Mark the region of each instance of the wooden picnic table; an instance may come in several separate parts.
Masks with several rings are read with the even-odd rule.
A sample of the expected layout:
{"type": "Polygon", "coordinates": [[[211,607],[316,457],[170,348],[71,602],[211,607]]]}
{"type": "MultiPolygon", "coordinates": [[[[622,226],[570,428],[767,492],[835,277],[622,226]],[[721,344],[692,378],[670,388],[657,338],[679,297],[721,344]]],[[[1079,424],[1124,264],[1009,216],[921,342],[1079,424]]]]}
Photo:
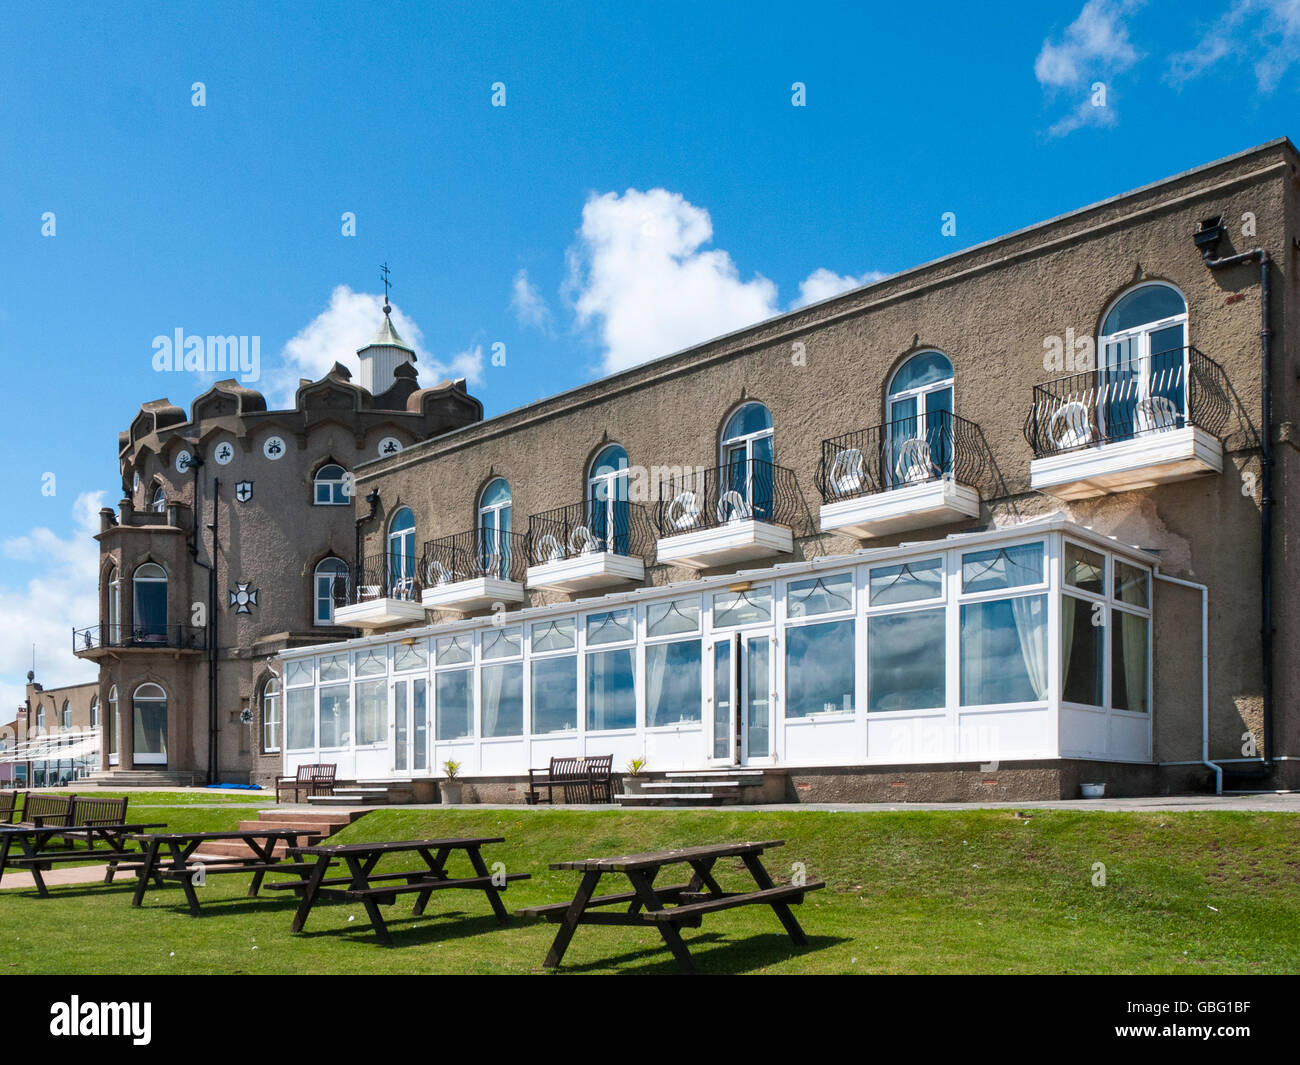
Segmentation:
{"type": "Polygon", "coordinates": [[[776,886],[759,859],[764,850],[784,845],[784,840],[719,844],[551,863],[550,869],[583,872],[583,878],[572,902],[532,907],[515,911],[520,916],[539,916],[560,926],[543,966],[550,968],[558,967],[579,924],[656,927],[683,971],[694,974],[700,972],[679,932],[680,927],[699,927],[705,914],[746,905],[769,905],[795,944],[802,946],[808,942],[789,905],[803,902],[804,893],[825,887],[821,881],[776,886]],[[740,857],[758,890],[733,892],[723,890],[712,873],[719,859],[740,857]],[[693,870],[688,883],[656,888],[654,882],[662,868],[685,863],[693,870]],[[603,874],[624,874],[632,885],[632,891],[596,897],[594,892],[603,874]],[[590,912],[598,908],[628,904],[624,912],[590,912]]]}
{"type": "Polygon", "coordinates": [[[393,942],[378,906],[394,904],[398,894],[417,893],[413,916],[422,915],[433,891],[447,889],[481,890],[485,893],[500,925],[508,923],[508,913],[500,897],[510,881],[528,879],[529,873],[502,874],[493,878],[480,852],[484,845],[504,842],[504,836],[413,840],[297,847],[290,850],[296,859],[315,858],[315,863],[293,867],[295,874],[310,869],[301,881],[269,884],[267,889],[300,891],[302,894],[291,930],[301,932],[314,905],[321,899],[362,902],[377,938],[386,946],[393,942]],[[426,869],[375,873],[375,868],[385,856],[418,853],[426,869]],[[454,851],[465,851],[475,875],[455,878],[446,871],[446,861],[454,851]],[[336,860],[346,866],[348,875],[329,878],[324,875],[336,860]]]}
{"type": "Polygon", "coordinates": [[[41,873],[57,865],[104,857],[109,862],[103,883],[111,884],[120,863],[141,858],[141,852],[130,848],[128,844],[137,834],[151,828],[167,827],[162,823],[98,823],[79,825],[0,825],[0,879],[7,867],[20,868],[30,872],[40,898],[49,898],[49,892],[41,873]],[[16,857],[11,857],[12,846],[16,841],[22,853],[16,857]],[[74,845],[78,838],[86,843],[84,850],[74,845]],[[104,848],[96,848],[96,842],[104,843],[104,848]],[[54,847],[54,840],[59,840],[62,846],[54,847]]]}
{"type": "MultiPolygon", "coordinates": [[[[302,837],[321,837],[321,829],[268,828],[250,830],[162,833],[132,836],[142,845],[143,859],[138,870],[138,879],[131,906],[140,907],[151,879],[158,887],[165,880],[178,880],[182,886],[192,917],[201,914],[195,886],[195,879],[202,885],[208,875],[232,873],[250,873],[254,874],[246,897],[256,897],[266,872],[283,867],[302,837]],[[250,850],[248,857],[238,856],[195,855],[206,842],[242,840],[250,850]],[[276,844],[283,841],[288,848],[283,856],[274,854],[276,844]]],[[[302,864],[294,856],[288,864],[302,864]]]]}

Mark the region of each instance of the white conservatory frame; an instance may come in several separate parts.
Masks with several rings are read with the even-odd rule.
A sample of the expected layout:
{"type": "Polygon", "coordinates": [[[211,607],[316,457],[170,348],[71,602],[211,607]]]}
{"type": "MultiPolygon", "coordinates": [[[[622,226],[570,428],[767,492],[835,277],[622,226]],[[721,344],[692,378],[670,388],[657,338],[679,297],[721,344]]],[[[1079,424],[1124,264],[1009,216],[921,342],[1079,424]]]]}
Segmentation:
{"type": "MultiPolygon", "coordinates": [[[[291,775],[301,763],[336,762],[338,778],[375,780],[441,776],[445,761],[459,761],[461,777],[518,777],[556,755],[613,754],[616,769],[638,756],[654,772],[714,766],[712,707],[714,645],[739,634],[771,636],[770,753],[744,762],[748,766],[814,767],[1036,760],[1066,758],[1146,763],[1152,759],[1153,583],[1148,575],[1148,608],[1119,607],[1146,617],[1146,711],[1116,710],[1110,707],[1111,638],[1105,638],[1106,705],[1093,707],[1062,703],[1062,606],[1065,539],[1106,555],[1108,582],[1116,559],[1152,574],[1157,557],[1054,515],[1010,527],[796,562],[483,617],[458,620],[281,652],[284,772],[291,775]],[[1013,703],[961,706],[961,608],[982,602],[1046,595],[1046,689],[1043,698],[1013,703]],[[879,615],[942,607],[944,611],[944,706],[869,712],[868,620],[879,615]],[[690,639],[692,632],[647,638],[648,610],[672,600],[690,600],[699,605],[700,717],[647,727],[646,645],[690,639]],[[801,717],[786,717],[786,634],[795,627],[852,618],[854,655],[852,707],[835,706],[801,717]],[[586,704],[587,616],[631,609],[635,637],[619,645],[633,650],[636,727],[589,731],[586,704]],[[504,629],[518,631],[523,669],[521,735],[483,737],[483,651],[485,635],[499,641],[504,629]],[[439,740],[435,649],[439,638],[468,637],[472,647],[473,723],[469,736],[439,740]],[[1037,583],[967,594],[961,591],[962,556],[978,550],[1042,543],[1044,572],[1037,583]],[[392,764],[394,680],[412,676],[427,677],[429,749],[422,772],[396,772],[392,764]],[[559,732],[533,733],[532,661],[576,654],[573,727],[559,732]],[[936,599],[874,607],[869,604],[870,569],[942,558],[942,595],[936,599]],[[389,742],[353,744],[357,680],[357,662],[387,661],[389,742]],[[343,745],[319,747],[319,660],[338,656],[348,663],[351,719],[343,745]],[[852,607],[821,615],[788,618],[787,588],[792,582],[851,573],[852,607]],[[771,620],[727,627],[715,626],[714,597],[771,588],[771,620]],[[535,633],[561,618],[574,620],[574,649],[533,653],[535,633]],[[312,710],[312,745],[289,749],[295,703],[312,710]],[[416,673],[394,671],[395,658],[418,644],[425,663],[416,673]]],[[[1107,623],[1115,606],[1109,586],[1103,601],[1107,623]]]]}

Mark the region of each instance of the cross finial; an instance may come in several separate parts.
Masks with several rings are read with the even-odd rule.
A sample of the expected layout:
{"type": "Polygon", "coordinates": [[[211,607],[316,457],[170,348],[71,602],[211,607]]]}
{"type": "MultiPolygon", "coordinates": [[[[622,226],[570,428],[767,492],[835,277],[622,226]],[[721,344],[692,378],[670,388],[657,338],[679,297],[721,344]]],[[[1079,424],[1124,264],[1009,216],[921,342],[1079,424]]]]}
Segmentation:
{"type": "Polygon", "coordinates": [[[390,271],[388,264],[386,262],[380,266],[385,293],[384,305],[383,310],[387,316],[391,310],[388,297],[390,285],[389,275],[390,271]]]}

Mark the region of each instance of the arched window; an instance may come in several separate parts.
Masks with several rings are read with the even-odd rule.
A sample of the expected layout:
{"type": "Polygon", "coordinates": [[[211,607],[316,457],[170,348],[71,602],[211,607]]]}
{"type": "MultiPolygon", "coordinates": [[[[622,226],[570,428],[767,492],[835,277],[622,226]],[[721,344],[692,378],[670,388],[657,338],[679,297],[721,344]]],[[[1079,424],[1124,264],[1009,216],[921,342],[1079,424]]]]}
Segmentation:
{"type": "Polygon", "coordinates": [[[38,704],[36,718],[35,734],[39,735],[45,732],[46,721],[45,708],[43,704],[38,704]]]}
{"type": "Polygon", "coordinates": [[[625,555],[629,553],[630,545],[629,466],[627,453],[621,445],[612,444],[603,448],[593,460],[587,480],[588,520],[590,531],[602,549],[625,555]]]}
{"type": "Polygon", "coordinates": [[[1105,314],[1098,346],[1099,355],[1098,410],[1099,427],[1108,440],[1185,426],[1187,413],[1188,313],[1186,301],[1176,287],[1159,281],[1140,284],[1120,296],[1105,314]]]}
{"type": "Polygon", "coordinates": [[[407,507],[400,507],[395,513],[390,523],[388,535],[387,570],[388,594],[391,598],[408,599],[414,598],[414,582],[416,562],[415,554],[416,540],[414,513],[407,507]]]}
{"type": "Polygon", "coordinates": [[[159,684],[147,683],[137,687],[132,695],[133,711],[134,762],[138,764],[167,764],[167,696],[159,684]]]}
{"type": "Polygon", "coordinates": [[[263,733],[262,748],[265,753],[272,753],[280,751],[281,739],[281,692],[279,679],[273,676],[266,680],[262,688],[261,699],[263,733]]]}
{"type": "Polygon", "coordinates": [[[314,624],[319,625],[334,625],[334,610],[338,607],[346,605],[349,576],[348,566],[343,560],[336,557],[327,557],[318,563],[314,571],[314,624]]]}
{"type": "Polygon", "coordinates": [[[60,714],[60,726],[65,729],[70,728],[72,723],[72,713],[69,699],[65,699],[60,714]]]}
{"type": "Polygon", "coordinates": [[[165,570],[157,563],[144,563],[135,570],[133,577],[133,619],[132,638],[136,643],[165,644],[167,635],[168,601],[167,576],[165,570]]]}
{"type": "Polygon", "coordinates": [[[888,485],[902,485],[930,480],[951,471],[953,456],[953,406],[954,372],[949,358],[937,351],[924,351],[912,356],[897,369],[887,389],[887,424],[885,432],[886,468],[882,471],[888,485]]]}
{"type": "Polygon", "coordinates": [[[165,512],[166,508],[166,495],[164,487],[161,483],[155,483],[151,491],[148,506],[149,512],[161,514],[165,512]]]}
{"type": "Polygon", "coordinates": [[[342,466],[331,463],[323,466],[315,473],[314,484],[314,505],[329,506],[340,506],[351,505],[352,478],[342,466]]]}
{"type": "Polygon", "coordinates": [[[106,628],[101,642],[106,646],[115,646],[121,643],[120,618],[121,591],[118,567],[114,566],[109,569],[107,576],[106,628]]]}
{"type": "Polygon", "coordinates": [[[92,696],[89,708],[89,722],[91,729],[99,728],[99,701],[97,696],[92,696]]]}
{"type": "Polygon", "coordinates": [[[108,714],[107,719],[109,762],[113,764],[118,764],[118,736],[120,724],[118,710],[118,690],[115,684],[110,689],[108,695],[108,714]]]}
{"type": "Polygon", "coordinates": [[[477,519],[480,536],[480,563],[485,574],[504,580],[510,571],[511,532],[512,516],[512,496],[510,486],[504,478],[494,478],[484,489],[480,496],[477,519]]]}
{"type": "Polygon", "coordinates": [[[724,428],[721,441],[722,487],[728,494],[737,493],[745,505],[744,510],[758,520],[770,520],[773,510],[775,472],[774,467],[774,431],[771,413],[763,403],[750,402],[743,405],[730,416],[724,428]]]}

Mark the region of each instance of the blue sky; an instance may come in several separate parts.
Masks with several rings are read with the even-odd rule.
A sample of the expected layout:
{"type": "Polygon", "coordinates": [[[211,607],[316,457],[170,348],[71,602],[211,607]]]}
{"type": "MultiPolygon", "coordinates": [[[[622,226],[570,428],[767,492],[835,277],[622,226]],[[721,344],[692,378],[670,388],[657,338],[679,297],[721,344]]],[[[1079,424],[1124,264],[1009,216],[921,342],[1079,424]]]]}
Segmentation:
{"type": "Polygon", "coordinates": [[[276,398],[362,344],[376,324],[380,262],[391,264],[398,325],[419,348],[424,381],[465,374],[490,415],[890,272],[894,272],[1296,130],[1300,83],[1300,0],[1101,0],[1012,4],[680,4],[194,5],[183,8],[55,3],[7,8],[0,18],[0,349],[5,365],[3,486],[10,505],[0,514],[0,702],[14,703],[36,639],[41,677],[48,685],[94,675],[67,652],[69,626],[95,623],[93,511],[119,497],[115,439],[142,401],[165,396],[186,407],[211,381],[153,370],[153,337],[175,332],[260,336],[263,389],[276,398]],[[356,236],[342,235],[344,212],[356,213],[356,236]],[[943,213],[956,213],[956,235],[940,232],[943,213]],[[490,365],[495,343],[505,344],[506,366],[490,365]],[[493,84],[505,84],[505,107],[493,107],[493,84]],[[806,106],[792,106],[795,82],[804,84],[806,106]]]}

